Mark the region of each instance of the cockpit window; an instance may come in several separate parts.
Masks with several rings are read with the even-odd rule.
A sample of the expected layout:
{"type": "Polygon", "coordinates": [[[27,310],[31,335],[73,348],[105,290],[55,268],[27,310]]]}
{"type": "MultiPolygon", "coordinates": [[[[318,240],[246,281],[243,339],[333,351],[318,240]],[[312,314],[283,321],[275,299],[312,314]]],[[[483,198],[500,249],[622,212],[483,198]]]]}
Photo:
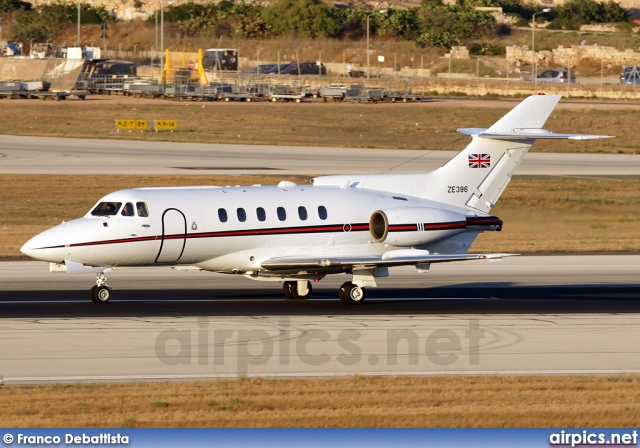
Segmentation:
{"type": "Polygon", "coordinates": [[[137,210],[137,213],[139,217],[148,217],[149,215],[147,204],[144,202],[137,202],[136,206],[137,210]]]}
{"type": "Polygon", "coordinates": [[[123,208],[121,214],[122,216],[126,216],[131,217],[129,216],[134,216],[134,212],[133,205],[132,203],[126,203],[123,208]]]}
{"type": "Polygon", "coordinates": [[[91,213],[94,216],[111,216],[116,215],[122,204],[121,202],[100,202],[94,209],[91,213]]]}

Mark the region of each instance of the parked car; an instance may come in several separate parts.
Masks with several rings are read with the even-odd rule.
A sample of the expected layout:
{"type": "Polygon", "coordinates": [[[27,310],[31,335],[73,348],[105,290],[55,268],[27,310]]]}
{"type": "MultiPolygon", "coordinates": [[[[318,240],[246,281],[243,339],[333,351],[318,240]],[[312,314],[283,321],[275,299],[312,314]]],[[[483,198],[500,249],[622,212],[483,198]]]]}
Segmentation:
{"type": "Polygon", "coordinates": [[[537,75],[536,80],[538,82],[562,82],[564,83],[568,82],[572,83],[576,83],[576,78],[574,73],[571,73],[570,82],[568,72],[566,69],[547,69],[537,75]]]}
{"type": "Polygon", "coordinates": [[[625,78],[621,81],[623,85],[624,84],[640,84],[640,73],[637,71],[633,72],[633,71],[627,74],[625,78]]]}
{"type": "Polygon", "coordinates": [[[282,64],[273,68],[266,73],[270,74],[295,75],[327,75],[326,67],[321,63],[319,64],[315,62],[292,62],[288,63],[282,64]]]}
{"type": "Polygon", "coordinates": [[[640,66],[626,66],[621,70],[620,79],[621,84],[625,84],[629,83],[634,84],[640,84],[639,78],[640,78],[640,66]]]}
{"type": "Polygon", "coordinates": [[[265,73],[267,74],[277,74],[281,73],[281,71],[288,67],[292,65],[291,63],[283,63],[279,65],[276,64],[273,68],[272,68],[265,73]]]}
{"type": "Polygon", "coordinates": [[[268,73],[271,69],[276,68],[277,68],[277,64],[260,64],[248,70],[245,70],[241,73],[246,74],[263,74],[268,73]]]}

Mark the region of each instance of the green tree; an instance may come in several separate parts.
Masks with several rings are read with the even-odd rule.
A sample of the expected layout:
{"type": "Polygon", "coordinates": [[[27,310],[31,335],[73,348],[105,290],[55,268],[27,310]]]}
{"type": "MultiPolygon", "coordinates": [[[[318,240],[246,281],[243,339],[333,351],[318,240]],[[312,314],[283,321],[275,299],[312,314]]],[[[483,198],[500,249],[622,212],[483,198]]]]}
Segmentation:
{"type": "Polygon", "coordinates": [[[419,27],[419,23],[417,18],[415,9],[405,10],[394,9],[390,8],[385,14],[376,15],[377,30],[376,34],[380,36],[400,38],[408,39],[409,38],[416,34],[419,27]]]}
{"type": "Polygon", "coordinates": [[[430,3],[424,3],[418,8],[416,16],[420,26],[420,32],[415,42],[419,46],[428,46],[449,48],[455,45],[459,45],[465,40],[481,38],[491,34],[495,24],[495,19],[489,14],[480,11],[476,11],[474,7],[439,5],[431,1],[430,3]]]}
{"type": "Polygon", "coordinates": [[[257,39],[266,37],[271,33],[271,29],[262,14],[263,8],[256,4],[252,5],[244,3],[238,3],[233,6],[233,14],[237,23],[237,27],[245,38],[250,38],[257,39]]]}
{"type": "Polygon", "coordinates": [[[27,11],[32,9],[31,3],[28,3],[21,0],[0,0],[0,13],[7,13],[19,10],[27,11]]]}
{"type": "Polygon", "coordinates": [[[356,40],[365,36],[366,32],[366,17],[367,13],[363,10],[359,9],[340,9],[334,8],[332,12],[336,19],[341,25],[341,28],[339,34],[343,38],[356,40]]]}
{"type": "Polygon", "coordinates": [[[341,30],[341,26],[335,15],[331,11],[331,9],[320,0],[280,0],[271,6],[264,8],[263,15],[266,22],[273,31],[280,34],[293,34],[311,37],[316,37],[320,36],[329,37],[335,37],[339,36],[341,30]]]}
{"type": "Polygon", "coordinates": [[[619,23],[630,22],[631,18],[625,9],[620,6],[619,4],[612,0],[610,0],[603,4],[604,14],[604,18],[605,22],[612,23],[619,23]]]}
{"type": "Polygon", "coordinates": [[[50,31],[42,27],[40,23],[40,18],[38,14],[30,11],[25,11],[23,12],[19,12],[14,18],[14,23],[8,27],[8,40],[19,42],[28,42],[32,40],[35,42],[43,42],[52,41],[54,36],[50,31]]]}
{"type": "Polygon", "coordinates": [[[592,0],[570,0],[564,4],[558,6],[555,12],[556,18],[552,20],[549,26],[550,29],[567,29],[578,30],[582,24],[621,22],[629,22],[630,19],[625,10],[621,8],[618,4],[612,1],[605,3],[592,0]]]}

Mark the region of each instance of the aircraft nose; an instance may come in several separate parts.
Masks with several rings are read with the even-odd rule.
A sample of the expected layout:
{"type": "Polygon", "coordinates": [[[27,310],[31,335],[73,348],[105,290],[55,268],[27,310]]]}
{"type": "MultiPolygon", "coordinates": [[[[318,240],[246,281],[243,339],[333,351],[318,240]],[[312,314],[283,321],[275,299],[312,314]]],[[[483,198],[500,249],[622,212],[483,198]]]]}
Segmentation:
{"type": "Polygon", "coordinates": [[[59,263],[63,261],[65,257],[65,249],[67,242],[65,229],[60,225],[47,230],[35,236],[29,240],[21,247],[20,251],[24,254],[30,257],[38,260],[59,263]]]}

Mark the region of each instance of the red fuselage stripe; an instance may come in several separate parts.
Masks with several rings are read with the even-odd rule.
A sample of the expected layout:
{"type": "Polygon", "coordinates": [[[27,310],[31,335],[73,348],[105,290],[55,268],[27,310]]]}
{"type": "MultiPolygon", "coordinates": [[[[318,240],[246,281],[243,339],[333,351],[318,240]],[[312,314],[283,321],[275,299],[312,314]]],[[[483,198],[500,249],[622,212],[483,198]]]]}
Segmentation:
{"type": "MultiPolygon", "coordinates": [[[[71,244],[70,247],[78,247],[140,242],[159,240],[167,240],[189,238],[212,238],[244,236],[311,234],[352,231],[369,231],[369,223],[358,223],[356,224],[340,224],[320,226],[274,228],[262,229],[232,230],[227,231],[209,232],[148,236],[78,243],[71,244]]],[[[501,221],[495,217],[488,218],[469,218],[465,221],[442,223],[423,223],[424,231],[463,229],[468,225],[497,225],[501,221]]],[[[412,232],[418,230],[418,224],[394,224],[389,226],[389,232],[412,232]]]]}

